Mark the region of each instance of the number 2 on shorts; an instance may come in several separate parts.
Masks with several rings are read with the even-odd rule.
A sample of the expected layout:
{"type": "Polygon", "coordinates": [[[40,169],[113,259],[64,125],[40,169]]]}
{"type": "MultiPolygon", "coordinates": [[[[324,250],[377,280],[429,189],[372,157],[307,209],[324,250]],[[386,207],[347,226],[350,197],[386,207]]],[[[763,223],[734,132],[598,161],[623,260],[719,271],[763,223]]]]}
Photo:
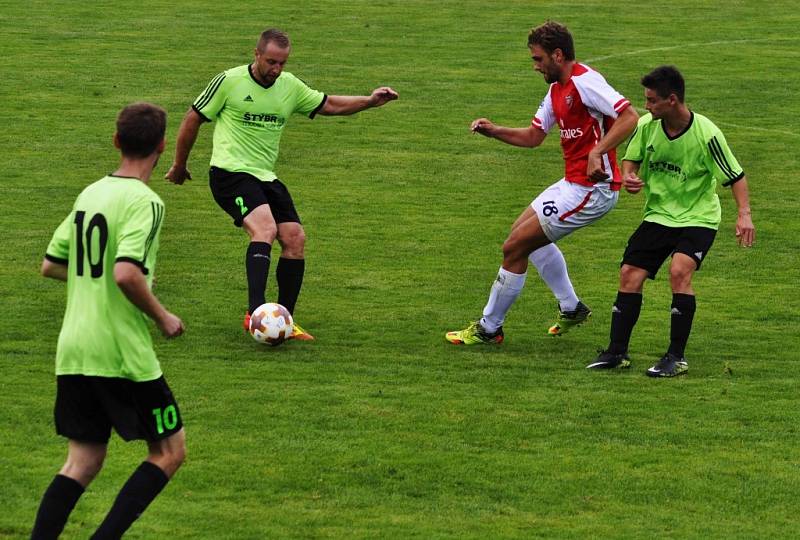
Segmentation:
{"type": "Polygon", "coordinates": [[[248,209],[244,204],[243,198],[240,196],[235,198],[235,202],[239,208],[243,216],[246,213],[248,209]]]}

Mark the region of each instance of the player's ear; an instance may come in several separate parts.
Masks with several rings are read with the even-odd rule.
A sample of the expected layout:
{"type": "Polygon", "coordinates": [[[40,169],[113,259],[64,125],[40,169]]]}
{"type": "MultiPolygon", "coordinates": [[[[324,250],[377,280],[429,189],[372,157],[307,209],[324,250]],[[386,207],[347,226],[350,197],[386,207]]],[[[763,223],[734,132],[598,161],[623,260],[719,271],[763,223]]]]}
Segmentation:
{"type": "Polygon", "coordinates": [[[118,132],[115,132],[113,138],[114,147],[118,149],[121,149],[118,132]]]}
{"type": "Polygon", "coordinates": [[[162,138],[156,150],[157,150],[157,153],[160,154],[164,152],[166,144],[166,139],[164,138],[162,138]]]}

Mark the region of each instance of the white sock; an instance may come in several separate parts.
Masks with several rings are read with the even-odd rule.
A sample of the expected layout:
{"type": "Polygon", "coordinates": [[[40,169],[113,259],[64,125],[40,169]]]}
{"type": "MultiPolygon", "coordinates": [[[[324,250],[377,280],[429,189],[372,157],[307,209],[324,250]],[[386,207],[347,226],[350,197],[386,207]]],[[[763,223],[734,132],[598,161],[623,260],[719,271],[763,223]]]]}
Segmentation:
{"type": "Polygon", "coordinates": [[[541,277],[559,301],[561,311],[572,311],[576,309],[579,301],[568,275],[566,262],[561,251],[555,244],[551,243],[532,252],[529,256],[529,260],[537,269],[541,277]]]}
{"type": "Polygon", "coordinates": [[[491,288],[489,299],[483,311],[483,317],[480,322],[483,327],[487,332],[492,333],[496,332],[498,328],[502,326],[507,313],[523,289],[527,273],[517,274],[507,271],[501,267],[498,272],[498,275],[491,288]]]}

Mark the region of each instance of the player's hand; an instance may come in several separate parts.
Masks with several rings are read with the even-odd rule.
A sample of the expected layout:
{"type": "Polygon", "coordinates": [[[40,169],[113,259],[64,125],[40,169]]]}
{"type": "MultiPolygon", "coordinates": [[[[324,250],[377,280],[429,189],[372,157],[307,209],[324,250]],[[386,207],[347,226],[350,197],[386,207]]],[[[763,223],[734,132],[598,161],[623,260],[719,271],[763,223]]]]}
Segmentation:
{"type": "Polygon", "coordinates": [[[480,118],[475,120],[471,123],[470,130],[473,133],[477,133],[489,137],[493,137],[496,127],[489,119],[484,118],[480,118]]]}
{"type": "Polygon", "coordinates": [[[624,187],[629,193],[634,194],[638,193],[644,187],[644,182],[634,173],[629,173],[623,177],[622,182],[624,187]]]}
{"type": "Polygon", "coordinates": [[[188,169],[184,166],[178,166],[177,164],[173,164],[172,166],[165,175],[165,179],[166,179],[173,183],[178,185],[182,185],[187,179],[191,180],[192,178],[190,173],[188,169]]]}
{"type": "Polygon", "coordinates": [[[609,176],[605,171],[603,167],[602,156],[592,151],[588,155],[587,175],[591,182],[602,182],[608,180],[609,176]]]}
{"type": "Polygon", "coordinates": [[[740,213],[737,219],[735,231],[738,244],[743,247],[752,247],[755,240],[755,231],[750,212],[749,211],[745,214],[740,213]]]}
{"type": "Polygon", "coordinates": [[[371,106],[376,107],[381,106],[390,101],[396,100],[399,98],[399,94],[390,87],[380,87],[372,91],[370,99],[371,106]]]}
{"type": "Polygon", "coordinates": [[[163,335],[167,338],[174,338],[179,336],[184,332],[185,328],[184,324],[180,318],[170,312],[166,312],[164,318],[158,322],[158,326],[163,335]]]}

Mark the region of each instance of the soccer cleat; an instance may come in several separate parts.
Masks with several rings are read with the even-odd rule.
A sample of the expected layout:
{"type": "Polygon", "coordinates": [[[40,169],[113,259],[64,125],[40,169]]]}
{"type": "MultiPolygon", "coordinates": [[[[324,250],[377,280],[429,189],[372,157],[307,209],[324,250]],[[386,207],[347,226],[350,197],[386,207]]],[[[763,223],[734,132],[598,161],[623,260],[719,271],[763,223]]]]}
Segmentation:
{"type": "Polygon", "coordinates": [[[473,345],[476,344],[498,344],[502,343],[504,339],[504,335],[502,327],[498,328],[494,333],[487,333],[478,320],[472,323],[464,330],[447,332],[445,337],[447,341],[453,344],[473,345]]]}
{"type": "Polygon", "coordinates": [[[304,330],[295,322],[293,325],[293,330],[291,334],[288,339],[291,339],[303,341],[308,341],[316,339],[310,334],[304,330]]]}
{"type": "Polygon", "coordinates": [[[630,359],[626,353],[613,353],[603,350],[598,350],[599,354],[595,361],[585,367],[588,369],[622,369],[629,368],[631,365],[630,359]]]}
{"type": "Polygon", "coordinates": [[[248,310],[245,315],[244,319],[243,324],[244,329],[249,332],[250,330],[251,315],[250,314],[248,310]]]}
{"type": "Polygon", "coordinates": [[[667,353],[653,366],[646,371],[646,375],[653,377],[674,377],[688,372],[688,363],[683,357],[679,357],[671,353],[667,353]]]}
{"type": "Polygon", "coordinates": [[[592,312],[589,307],[579,301],[575,310],[569,311],[561,311],[559,306],[557,321],[548,329],[548,334],[552,336],[559,336],[565,334],[572,328],[578,326],[587,320],[591,316],[592,312]]]}

